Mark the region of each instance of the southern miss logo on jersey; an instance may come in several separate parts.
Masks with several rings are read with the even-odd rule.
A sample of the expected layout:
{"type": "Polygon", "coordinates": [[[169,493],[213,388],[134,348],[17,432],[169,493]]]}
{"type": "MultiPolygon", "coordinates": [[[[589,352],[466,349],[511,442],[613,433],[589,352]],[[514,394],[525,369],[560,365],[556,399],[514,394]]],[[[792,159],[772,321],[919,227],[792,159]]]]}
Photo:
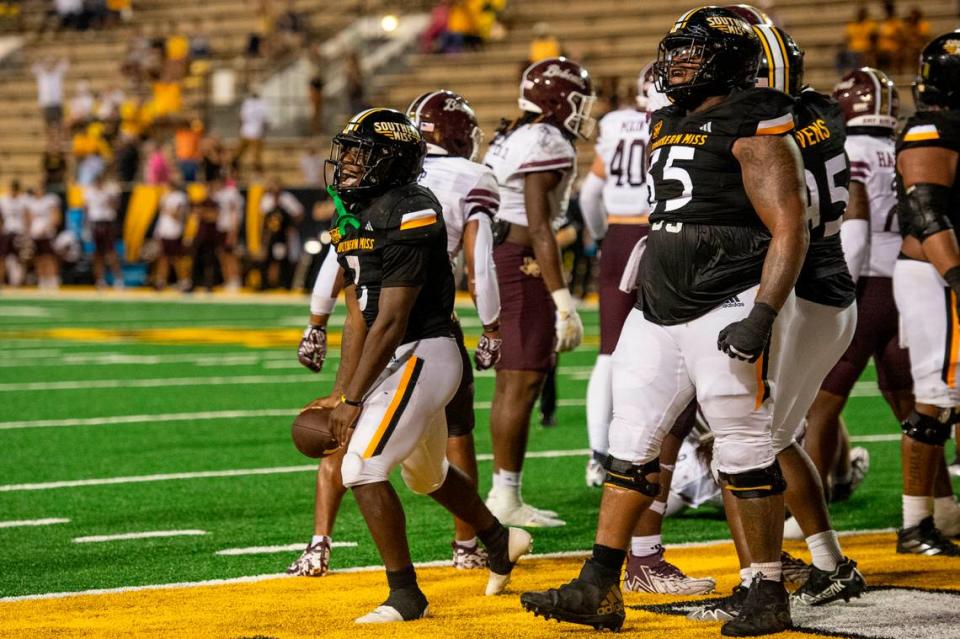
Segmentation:
{"type": "Polygon", "coordinates": [[[374,238],[366,237],[359,237],[341,241],[335,244],[337,253],[345,253],[358,250],[363,251],[372,251],[375,247],[375,242],[374,238]]]}
{"type": "Polygon", "coordinates": [[[710,16],[706,18],[708,26],[714,29],[730,35],[747,35],[751,30],[748,24],[738,17],[710,16]]]}
{"type": "MultiPolygon", "coordinates": [[[[651,150],[655,150],[663,146],[670,145],[684,145],[703,146],[707,141],[709,136],[705,134],[681,133],[668,135],[661,139],[655,141],[651,146],[651,150]]],[[[659,121],[658,125],[663,123],[659,121]]]]}
{"type": "Polygon", "coordinates": [[[810,124],[794,132],[794,136],[801,149],[818,144],[830,138],[831,134],[829,127],[824,119],[819,118],[810,124]]]}
{"type": "Polygon", "coordinates": [[[406,142],[415,142],[420,139],[420,135],[416,128],[411,125],[400,122],[379,121],[374,123],[374,132],[395,141],[406,142]]]}

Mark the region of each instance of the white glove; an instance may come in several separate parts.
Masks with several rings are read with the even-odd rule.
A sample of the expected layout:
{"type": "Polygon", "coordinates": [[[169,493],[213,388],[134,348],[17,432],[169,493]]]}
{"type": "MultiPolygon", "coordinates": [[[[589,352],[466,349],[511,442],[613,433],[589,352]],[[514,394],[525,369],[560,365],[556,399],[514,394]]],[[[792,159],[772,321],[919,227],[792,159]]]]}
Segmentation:
{"type": "Polygon", "coordinates": [[[556,348],[557,352],[563,352],[572,351],[580,345],[583,337],[583,324],[577,312],[573,298],[567,289],[563,288],[551,293],[556,307],[556,335],[557,339],[556,348]]]}

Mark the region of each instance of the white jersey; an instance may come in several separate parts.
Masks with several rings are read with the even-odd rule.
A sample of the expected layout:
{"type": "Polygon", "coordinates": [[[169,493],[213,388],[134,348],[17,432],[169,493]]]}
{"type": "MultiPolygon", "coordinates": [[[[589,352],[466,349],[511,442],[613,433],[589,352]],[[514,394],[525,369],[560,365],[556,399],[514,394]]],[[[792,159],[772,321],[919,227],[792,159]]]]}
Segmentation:
{"type": "Polygon", "coordinates": [[[572,185],[576,175],[576,151],[573,145],[555,126],[545,123],[523,124],[509,134],[496,136],[484,158],[484,164],[493,170],[500,192],[500,205],[497,218],[521,226],[528,226],[524,197],[524,179],[526,173],[560,170],[563,177],[549,196],[551,221],[559,227],[565,215],[572,185]]]}
{"type": "Polygon", "coordinates": [[[189,206],[188,196],[184,191],[174,190],[164,194],[159,203],[159,214],[155,231],[157,237],[161,239],[178,239],[182,236],[184,228],[184,219],[189,206]]]}
{"type": "Polygon", "coordinates": [[[235,186],[226,186],[213,194],[212,198],[217,204],[219,209],[217,221],[217,230],[223,232],[229,232],[238,228],[243,213],[244,203],[244,198],[235,186]]]}
{"type": "Polygon", "coordinates": [[[17,195],[5,195],[0,198],[0,215],[3,221],[3,233],[8,234],[24,234],[27,230],[26,225],[26,221],[28,202],[28,196],[22,193],[17,195]]]}
{"type": "Polygon", "coordinates": [[[84,204],[86,211],[87,219],[91,222],[112,222],[116,220],[117,215],[117,211],[115,207],[115,199],[116,193],[107,187],[101,188],[94,185],[85,186],[84,195],[84,204]]]}
{"type": "Polygon", "coordinates": [[[28,201],[28,208],[30,216],[30,236],[34,239],[53,239],[57,233],[57,216],[61,207],[60,198],[52,193],[37,197],[31,196],[28,201]]]}
{"type": "Polygon", "coordinates": [[[424,159],[424,172],[419,180],[419,184],[428,188],[435,194],[441,205],[447,234],[447,249],[451,261],[455,260],[461,250],[464,227],[470,219],[478,215],[488,215],[491,219],[495,217],[499,208],[499,192],[496,179],[489,168],[465,158],[450,156],[429,155],[424,159]]]}
{"type": "Polygon", "coordinates": [[[649,188],[647,182],[647,153],[650,136],[650,113],[631,107],[610,112],[600,120],[596,151],[602,159],[606,176],[602,194],[604,207],[608,214],[614,216],[644,216],[649,214],[649,188]]]}
{"type": "Polygon", "coordinates": [[[870,210],[870,239],[868,257],[861,275],[871,277],[892,277],[902,241],[899,230],[897,211],[897,196],[895,184],[895,139],[855,134],[847,138],[845,149],[850,160],[851,180],[863,183],[866,188],[870,210]]]}

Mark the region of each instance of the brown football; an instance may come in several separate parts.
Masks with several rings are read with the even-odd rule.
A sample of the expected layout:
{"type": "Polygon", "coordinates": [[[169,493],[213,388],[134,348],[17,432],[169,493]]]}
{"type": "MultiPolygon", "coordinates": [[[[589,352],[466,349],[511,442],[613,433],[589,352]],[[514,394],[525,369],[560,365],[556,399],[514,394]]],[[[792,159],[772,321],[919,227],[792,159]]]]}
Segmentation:
{"type": "Polygon", "coordinates": [[[294,444],[301,453],[310,458],[322,458],[336,451],[340,446],[332,434],[329,427],[329,416],[332,409],[308,406],[301,411],[295,419],[292,425],[291,433],[294,444]]]}

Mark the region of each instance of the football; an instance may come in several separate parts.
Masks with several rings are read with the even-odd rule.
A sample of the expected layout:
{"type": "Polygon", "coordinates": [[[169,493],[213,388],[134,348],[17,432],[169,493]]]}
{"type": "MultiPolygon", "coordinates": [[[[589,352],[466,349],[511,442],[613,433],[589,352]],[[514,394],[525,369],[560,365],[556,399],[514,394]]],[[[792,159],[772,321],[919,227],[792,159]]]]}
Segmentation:
{"type": "Polygon", "coordinates": [[[322,458],[332,453],[340,447],[329,428],[329,415],[332,409],[308,405],[298,415],[292,423],[291,434],[294,444],[301,453],[310,458],[322,458]]]}

